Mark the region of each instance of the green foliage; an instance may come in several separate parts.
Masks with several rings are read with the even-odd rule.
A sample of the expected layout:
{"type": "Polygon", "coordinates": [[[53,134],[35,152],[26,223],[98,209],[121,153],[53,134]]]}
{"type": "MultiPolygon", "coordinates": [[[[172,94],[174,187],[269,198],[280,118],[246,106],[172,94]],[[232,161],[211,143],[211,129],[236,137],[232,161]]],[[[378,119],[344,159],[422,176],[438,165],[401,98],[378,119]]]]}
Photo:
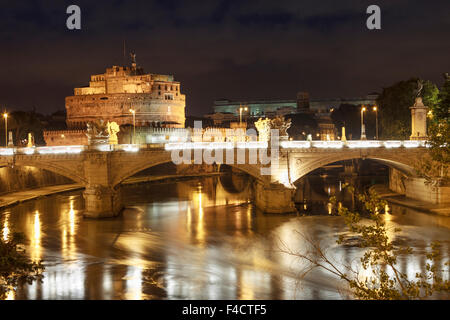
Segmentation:
{"type": "MultiPolygon", "coordinates": [[[[450,282],[441,278],[437,262],[441,259],[440,246],[439,242],[431,242],[430,251],[426,256],[427,261],[425,273],[416,273],[415,279],[409,279],[407,275],[399,270],[397,266],[397,261],[400,256],[406,256],[414,253],[411,247],[396,247],[387,234],[387,229],[381,214],[385,209],[387,203],[379,198],[373,190],[368,194],[358,194],[357,198],[363,205],[370,224],[362,223],[361,215],[342,206],[338,206],[338,214],[343,217],[349,230],[360,236],[359,247],[367,249],[360,261],[364,270],[371,270],[373,276],[364,278],[356,277],[352,278],[348,277],[348,283],[356,298],[361,299],[389,300],[410,299],[421,299],[429,297],[436,292],[445,292],[450,293],[450,282]]],[[[345,240],[345,236],[340,236],[337,244],[342,244],[345,240]]],[[[332,197],[331,202],[336,205],[336,199],[332,197]]],[[[393,229],[394,234],[401,229],[393,229]]],[[[347,187],[353,193],[353,187],[347,187]]],[[[450,265],[447,261],[446,266],[450,265]]]]}
{"type": "Polygon", "coordinates": [[[447,185],[450,180],[449,174],[450,164],[450,122],[448,118],[447,119],[434,121],[430,123],[428,130],[428,142],[429,146],[428,151],[414,166],[418,175],[426,179],[427,183],[431,183],[437,185],[447,185]]]}
{"type": "Polygon", "coordinates": [[[425,81],[424,83],[423,94],[422,96],[424,105],[428,107],[432,110],[436,110],[439,106],[439,99],[438,94],[439,96],[439,90],[437,86],[431,82],[429,81],[425,81]]]}
{"type": "MultiPolygon", "coordinates": [[[[412,78],[406,81],[400,81],[389,87],[383,89],[382,94],[377,98],[377,103],[379,107],[380,133],[381,139],[408,139],[411,134],[411,113],[409,108],[414,104],[416,95],[417,83],[418,78],[412,78]]],[[[424,104],[431,108],[435,108],[438,102],[438,93],[439,91],[435,85],[429,81],[424,81],[424,85],[422,94],[424,104]]]]}
{"type": "MultiPolygon", "coordinates": [[[[331,197],[330,201],[336,213],[342,216],[352,236],[340,236],[337,242],[340,246],[357,237],[357,246],[366,250],[359,261],[360,268],[364,269],[364,276],[359,269],[355,270],[351,265],[339,266],[328,257],[318,243],[304,236],[311,248],[304,252],[293,252],[286,247],[280,251],[300,258],[310,263],[304,275],[314,268],[321,268],[337,276],[347,284],[354,298],[366,300],[392,300],[425,299],[436,293],[450,294],[450,283],[448,279],[444,279],[441,275],[449,272],[449,261],[444,264],[446,270],[440,270],[439,263],[442,258],[440,250],[440,244],[436,242],[431,243],[429,250],[425,255],[426,263],[425,272],[415,274],[415,279],[411,279],[397,267],[398,258],[404,258],[413,253],[412,247],[396,247],[388,234],[388,230],[382,217],[386,207],[386,202],[380,199],[376,193],[371,191],[367,194],[356,194],[353,187],[345,185],[344,187],[351,191],[360,204],[360,212],[355,212],[338,203],[335,197],[331,197]]],[[[401,229],[394,229],[393,233],[399,232],[401,229]]]]}
{"type": "Polygon", "coordinates": [[[448,122],[449,121],[450,113],[450,78],[446,77],[445,75],[445,80],[443,85],[441,88],[437,97],[438,103],[432,108],[433,118],[436,122],[442,121],[444,120],[448,122]]]}
{"type": "Polygon", "coordinates": [[[16,288],[19,284],[26,283],[31,284],[33,281],[42,279],[42,272],[44,269],[41,262],[37,263],[31,261],[23,250],[18,250],[18,245],[23,244],[25,239],[23,234],[19,233],[13,233],[11,238],[5,241],[0,238],[0,300],[5,299],[8,293],[16,288]]]}
{"type": "Polygon", "coordinates": [[[428,134],[429,151],[415,166],[417,172],[420,176],[425,178],[430,183],[441,185],[449,183],[450,155],[450,80],[446,75],[445,81],[441,89],[437,95],[437,103],[433,104],[431,110],[431,121],[429,121],[428,134]]]}

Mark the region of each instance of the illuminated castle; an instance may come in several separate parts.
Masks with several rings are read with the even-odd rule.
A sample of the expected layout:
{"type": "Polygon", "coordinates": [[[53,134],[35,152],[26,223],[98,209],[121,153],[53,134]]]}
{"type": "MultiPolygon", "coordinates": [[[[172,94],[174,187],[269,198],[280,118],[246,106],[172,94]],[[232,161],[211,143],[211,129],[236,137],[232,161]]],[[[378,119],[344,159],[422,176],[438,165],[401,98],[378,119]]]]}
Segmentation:
{"type": "Polygon", "coordinates": [[[87,144],[86,127],[88,122],[102,119],[106,122],[115,122],[120,126],[119,143],[130,143],[130,127],[136,125],[136,133],[146,136],[145,132],[152,132],[157,128],[184,128],[185,120],[185,95],[181,93],[180,82],[174,81],[173,75],[166,75],[147,73],[141,68],[137,66],[134,53],[132,59],[131,67],[114,66],[106,69],[106,73],[92,75],[88,87],[74,88],[74,95],[65,98],[67,130],[51,131],[44,131],[44,138],[47,145],[80,145],[87,144]]]}
{"type": "Polygon", "coordinates": [[[107,121],[113,121],[120,125],[133,125],[133,115],[129,109],[135,110],[135,121],[137,127],[141,126],[175,128],[184,127],[185,119],[185,95],[180,93],[180,83],[174,80],[173,75],[145,74],[142,68],[136,66],[135,55],[132,55],[132,67],[126,67],[114,66],[106,69],[105,73],[91,76],[89,87],[75,88],[73,96],[66,97],[67,122],[68,128],[85,128],[87,122],[99,119],[107,121]]]}

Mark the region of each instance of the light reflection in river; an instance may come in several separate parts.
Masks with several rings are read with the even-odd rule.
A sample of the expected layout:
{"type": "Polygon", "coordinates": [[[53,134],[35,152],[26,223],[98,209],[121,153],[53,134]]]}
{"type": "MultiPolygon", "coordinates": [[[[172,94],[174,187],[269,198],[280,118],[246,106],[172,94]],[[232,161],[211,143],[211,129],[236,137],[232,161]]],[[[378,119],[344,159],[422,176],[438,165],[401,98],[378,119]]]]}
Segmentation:
{"type": "MultiPolygon", "coordinates": [[[[82,219],[82,199],[79,193],[55,196],[21,204],[2,214],[3,237],[7,225],[9,234],[12,227],[24,232],[29,240],[29,254],[35,260],[43,260],[46,266],[44,282],[23,286],[10,298],[23,299],[342,299],[340,280],[320,270],[312,271],[305,280],[299,282],[298,277],[305,264],[291,256],[278,252],[280,239],[292,250],[308,250],[307,244],[299,235],[299,231],[321,243],[338,263],[356,263],[361,253],[360,248],[336,246],[337,236],[346,232],[342,219],[327,214],[319,216],[265,215],[257,211],[248,202],[248,193],[227,193],[215,177],[192,181],[151,185],[139,185],[127,187],[124,192],[128,207],[119,218],[104,220],[82,219]]],[[[393,205],[384,217],[388,228],[401,227],[400,234],[388,233],[396,242],[409,245],[421,253],[432,238],[441,241],[444,255],[448,260],[450,218],[427,215],[393,205]]],[[[409,274],[422,270],[425,262],[417,255],[398,262],[400,268],[409,274]]]]}
{"type": "Polygon", "coordinates": [[[9,217],[10,213],[9,212],[5,212],[4,214],[3,229],[2,233],[3,241],[8,241],[9,237],[10,230],[9,227],[9,217]]]}
{"type": "Polygon", "coordinates": [[[40,215],[38,210],[36,210],[33,216],[32,233],[30,248],[31,250],[31,257],[32,261],[37,262],[41,261],[41,228],[40,215]]]}

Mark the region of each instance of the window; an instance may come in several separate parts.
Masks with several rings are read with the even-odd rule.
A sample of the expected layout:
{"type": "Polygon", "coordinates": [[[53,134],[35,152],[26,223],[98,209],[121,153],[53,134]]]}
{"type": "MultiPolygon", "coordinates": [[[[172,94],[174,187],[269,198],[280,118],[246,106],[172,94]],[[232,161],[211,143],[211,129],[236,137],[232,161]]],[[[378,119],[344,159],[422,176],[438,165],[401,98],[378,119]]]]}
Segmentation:
{"type": "Polygon", "coordinates": [[[164,95],[164,99],[167,100],[173,100],[174,98],[173,99],[173,94],[167,93],[164,95]]]}

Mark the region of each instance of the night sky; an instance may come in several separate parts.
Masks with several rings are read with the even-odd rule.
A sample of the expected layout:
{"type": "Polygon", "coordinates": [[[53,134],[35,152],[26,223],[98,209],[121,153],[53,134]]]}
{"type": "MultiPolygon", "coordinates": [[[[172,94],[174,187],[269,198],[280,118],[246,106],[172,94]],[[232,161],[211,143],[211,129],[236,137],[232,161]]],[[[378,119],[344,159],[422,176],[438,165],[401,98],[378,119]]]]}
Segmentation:
{"type": "Polygon", "coordinates": [[[418,76],[441,85],[443,71],[450,71],[450,0],[419,1],[403,0],[388,1],[304,0],[226,1],[178,1],[172,0],[150,1],[76,1],[8,1],[2,0],[0,7],[0,108],[9,110],[31,110],[34,106],[38,112],[49,113],[64,108],[64,97],[73,94],[73,88],[88,85],[90,75],[104,72],[106,67],[123,64],[123,40],[126,40],[127,51],[136,51],[138,64],[147,72],[174,75],[186,97],[187,115],[200,115],[212,111],[213,101],[220,98],[239,99],[271,98],[294,99],[297,91],[309,91],[312,98],[364,96],[403,79],[418,76]],[[366,29],[366,7],[371,4],[380,5],[382,12],[382,29],[374,31],[366,29]],[[66,29],[66,7],[72,4],[80,5],[82,14],[82,29],[74,31],[66,29]]]}

